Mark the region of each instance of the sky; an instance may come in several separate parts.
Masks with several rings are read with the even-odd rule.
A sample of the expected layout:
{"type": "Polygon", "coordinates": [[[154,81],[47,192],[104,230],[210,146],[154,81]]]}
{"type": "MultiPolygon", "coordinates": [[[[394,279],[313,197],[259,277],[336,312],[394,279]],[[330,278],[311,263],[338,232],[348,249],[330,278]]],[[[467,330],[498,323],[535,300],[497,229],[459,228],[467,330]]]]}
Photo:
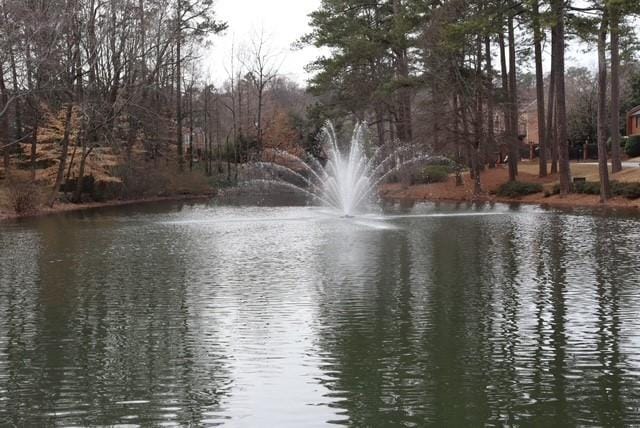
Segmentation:
{"type": "Polygon", "coordinates": [[[205,72],[210,75],[214,83],[221,84],[227,77],[227,69],[229,69],[232,46],[237,50],[244,44],[248,44],[251,39],[251,35],[258,33],[263,29],[270,42],[270,50],[282,56],[280,69],[281,73],[302,85],[306,83],[307,75],[303,67],[320,55],[320,51],[312,47],[295,51],[291,51],[292,44],[309,31],[308,20],[308,14],[317,9],[320,4],[320,0],[217,0],[215,4],[215,11],[219,19],[228,23],[229,27],[224,35],[215,37],[212,41],[212,46],[208,49],[204,63],[205,72]]]}
{"type": "MultiPolygon", "coordinates": [[[[308,76],[303,68],[323,53],[312,46],[293,51],[291,45],[310,30],[308,14],[320,7],[320,0],[216,0],[215,11],[219,19],[228,23],[229,27],[225,34],[214,37],[210,48],[205,52],[204,71],[216,85],[221,85],[228,77],[232,47],[235,46],[236,52],[249,43],[253,34],[259,33],[262,29],[269,39],[270,50],[281,55],[280,73],[305,86],[308,76]]],[[[567,66],[583,66],[595,71],[597,64],[595,48],[571,42],[566,59],[567,66]]],[[[545,69],[550,69],[549,46],[545,46],[547,56],[545,60],[545,69]]],[[[532,60],[527,69],[532,72],[533,66],[532,60]]]]}

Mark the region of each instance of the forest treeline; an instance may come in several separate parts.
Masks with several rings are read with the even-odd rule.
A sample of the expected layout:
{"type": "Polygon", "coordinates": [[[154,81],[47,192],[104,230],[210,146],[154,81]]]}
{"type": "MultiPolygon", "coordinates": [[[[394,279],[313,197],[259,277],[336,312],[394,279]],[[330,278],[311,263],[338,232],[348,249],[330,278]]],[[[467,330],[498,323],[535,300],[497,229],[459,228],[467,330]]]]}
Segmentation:
{"type": "Polygon", "coordinates": [[[87,189],[88,175],[115,189],[102,189],[99,196],[140,196],[148,190],[158,191],[158,182],[167,176],[188,177],[178,191],[196,184],[208,188],[209,181],[192,181],[194,171],[203,176],[219,175],[228,180],[237,178],[238,164],[257,156],[267,144],[286,150],[287,144],[298,143],[309,96],[296,84],[279,74],[282,55],[271,48],[269,38],[259,31],[228,58],[218,57],[228,71],[228,80],[217,88],[206,74],[206,47],[228,26],[215,16],[215,3],[211,0],[4,0],[1,4],[0,75],[0,152],[3,156],[0,180],[10,186],[30,181],[48,189],[45,202],[50,205],[62,197],[79,203],[87,189]]]}
{"type": "Polygon", "coordinates": [[[640,103],[640,70],[635,30],[640,4],[635,0],[378,0],[323,0],[311,17],[311,31],[297,42],[322,48],[327,53],[308,66],[312,76],[306,89],[279,73],[284,56],[273,47],[264,31],[250,35],[229,55],[206,49],[228,26],[216,16],[214,0],[5,0],[1,3],[0,74],[0,183],[19,179],[47,185],[46,202],[51,205],[64,194],[73,201],[81,201],[87,178],[105,170],[130,191],[149,181],[150,172],[161,169],[174,176],[198,174],[234,182],[246,161],[261,159],[270,148],[318,154],[316,135],[324,121],[332,118],[338,125],[367,120],[375,144],[410,143],[469,165],[477,192],[482,191],[480,170],[507,159],[510,179],[516,181],[522,143],[519,127],[523,108],[534,102],[539,128],[539,176],[558,172],[561,193],[572,192],[569,164],[570,144],[588,142],[598,145],[603,200],[609,195],[607,161],[615,172],[621,168],[621,143],[627,108],[640,103]],[[579,43],[598,52],[598,72],[568,65],[567,45],[579,43]],[[205,70],[207,61],[224,62],[228,77],[223,85],[213,85],[205,70]]]}
{"type": "Polygon", "coordinates": [[[475,192],[481,192],[480,170],[494,166],[496,161],[507,159],[510,180],[516,180],[523,142],[519,127],[523,110],[532,104],[537,118],[539,176],[558,173],[562,195],[572,191],[569,162],[570,145],[593,143],[598,146],[603,201],[610,193],[607,166],[609,160],[615,173],[621,169],[621,137],[629,107],[640,104],[640,72],[636,29],[640,3],[634,0],[398,0],[381,1],[323,0],[321,8],[312,15],[312,30],[302,41],[330,49],[331,54],[317,60],[311,67],[316,73],[310,83],[310,90],[321,98],[325,114],[339,117],[349,113],[367,121],[374,126],[379,145],[394,139],[428,145],[435,153],[444,153],[469,165],[475,181],[475,192]],[[588,70],[569,63],[568,45],[578,45],[585,49],[598,52],[598,69],[595,76],[588,70]]]}

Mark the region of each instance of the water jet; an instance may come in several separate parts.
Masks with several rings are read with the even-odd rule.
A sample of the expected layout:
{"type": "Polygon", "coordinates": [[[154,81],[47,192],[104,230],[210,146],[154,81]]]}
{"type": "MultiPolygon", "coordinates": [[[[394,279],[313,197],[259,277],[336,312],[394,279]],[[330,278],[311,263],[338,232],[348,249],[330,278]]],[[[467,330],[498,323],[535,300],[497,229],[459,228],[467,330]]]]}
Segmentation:
{"type": "Polygon", "coordinates": [[[310,154],[303,158],[282,150],[274,149],[268,150],[272,161],[251,163],[252,170],[256,177],[252,177],[242,184],[246,186],[262,185],[267,186],[280,186],[300,192],[316,202],[340,212],[342,218],[351,218],[366,206],[371,204],[377,195],[377,187],[395,174],[406,168],[436,161],[449,163],[449,159],[431,156],[426,148],[413,144],[401,144],[395,140],[391,145],[372,147],[367,141],[367,123],[359,123],[355,126],[350,142],[345,150],[341,150],[335,128],[331,122],[327,122],[321,132],[319,138],[326,159],[325,163],[310,154]]]}

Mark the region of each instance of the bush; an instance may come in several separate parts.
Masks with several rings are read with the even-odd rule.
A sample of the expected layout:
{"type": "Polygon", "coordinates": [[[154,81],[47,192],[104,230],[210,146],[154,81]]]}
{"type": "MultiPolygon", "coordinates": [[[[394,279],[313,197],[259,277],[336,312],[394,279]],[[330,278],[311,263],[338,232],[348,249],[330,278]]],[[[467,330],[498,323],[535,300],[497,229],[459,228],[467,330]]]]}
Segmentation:
{"type": "Polygon", "coordinates": [[[630,199],[636,199],[640,198],[640,183],[636,182],[623,182],[611,181],[611,191],[614,196],[619,196],[624,197],[630,199]]]}
{"type": "MultiPolygon", "coordinates": [[[[626,182],[610,181],[610,187],[611,195],[614,196],[624,197],[630,199],[636,199],[640,198],[640,183],[634,182],[626,182]]],[[[578,182],[573,184],[574,192],[579,194],[600,195],[600,182],[578,182]]]]}
{"type": "Polygon", "coordinates": [[[416,174],[411,176],[411,184],[429,184],[433,183],[446,182],[450,173],[452,172],[451,166],[447,165],[429,165],[424,168],[416,174]]]}
{"type": "Polygon", "coordinates": [[[585,181],[583,182],[574,182],[573,184],[574,192],[577,193],[595,195],[600,195],[600,182],[589,182],[585,181]]]}
{"type": "Polygon", "coordinates": [[[640,156],[640,136],[632,136],[627,139],[625,146],[625,153],[631,158],[640,156]]]}
{"type": "Polygon", "coordinates": [[[166,174],[163,174],[156,168],[144,164],[142,165],[121,165],[115,169],[115,176],[122,181],[121,194],[117,195],[117,192],[111,189],[99,189],[97,197],[102,200],[113,199],[119,197],[126,199],[132,199],[150,196],[157,196],[168,191],[167,190],[169,180],[166,174]]]}
{"type": "Polygon", "coordinates": [[[501,197],[514,198],[525,196],[531,194],[538,193],[543,191],[543,186],[540,184],[515,181],[511,181],[504,184],[497,190],[497,195],[501,197]]]}
{"type": "Polygon", "coordinates": [[[16,214],[27,214],[36,211],[40,203],[38,190],[34,184],[30,182],[24,182],[11,180],[9,183],[9,190],[8,194],[11,207],[16,214]]]}

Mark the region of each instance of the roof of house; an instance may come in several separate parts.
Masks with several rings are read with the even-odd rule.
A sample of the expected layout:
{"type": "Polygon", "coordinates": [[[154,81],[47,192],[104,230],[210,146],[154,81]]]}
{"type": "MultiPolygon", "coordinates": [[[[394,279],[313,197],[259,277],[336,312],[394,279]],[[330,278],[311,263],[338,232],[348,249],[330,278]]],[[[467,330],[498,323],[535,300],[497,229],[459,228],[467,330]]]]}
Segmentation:
{"type": "Polygon", "coordinates": [[[628,114],[631,116],[631,115],[636,116],[636,115],[640,115],[640,105],[638,105],[630,110],[628,114]]]}

